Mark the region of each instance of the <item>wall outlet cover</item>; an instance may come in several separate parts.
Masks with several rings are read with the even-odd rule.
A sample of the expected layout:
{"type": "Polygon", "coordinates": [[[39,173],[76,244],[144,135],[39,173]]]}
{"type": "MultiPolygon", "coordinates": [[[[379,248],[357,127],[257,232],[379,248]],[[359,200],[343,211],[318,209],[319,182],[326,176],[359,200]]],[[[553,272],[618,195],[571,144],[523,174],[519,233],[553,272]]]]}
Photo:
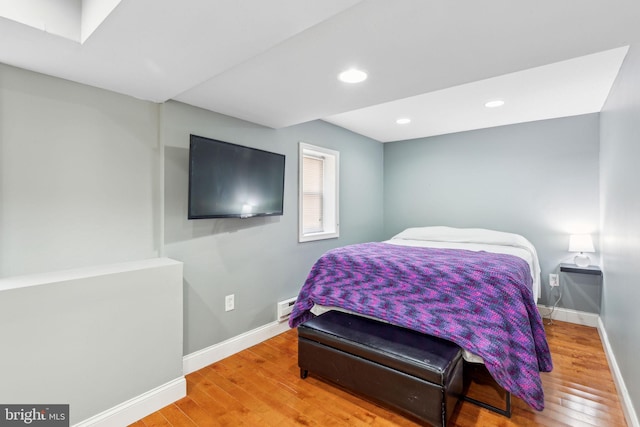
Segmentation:
{"type": "Polygon", "coordinates": [[[227,295],[225,298],[225,311],[229,311],[234,310],[235,306],[234,301],[234,294],[230,294],[232,295],[227,295]]]}
{"type": "Polygon", "coordinates": [[[558,274],[549,274],[549,285],[552,287],[558,287],[559,285],[559,278],[558,274]]]}

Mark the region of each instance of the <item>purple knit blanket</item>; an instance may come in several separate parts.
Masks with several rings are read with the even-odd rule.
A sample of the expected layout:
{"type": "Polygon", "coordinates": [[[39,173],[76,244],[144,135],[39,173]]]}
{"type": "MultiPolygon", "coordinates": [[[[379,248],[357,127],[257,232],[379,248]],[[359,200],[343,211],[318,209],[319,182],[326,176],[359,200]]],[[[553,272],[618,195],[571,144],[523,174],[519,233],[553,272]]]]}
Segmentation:
{"type": "Polygon", "coordinates": [[[544,409],[544,395],[539,373],[552,371],[552,361],[541,318],[533,299],[531,287],[532,281],[528,264],[517,256],[453,249],[443,249],[401,246],[384,243],[366,243],[348,246],[328,251],[316,262],[300,292],[289,321],[292,328],[314,316],[310,311],[314,304],[339,307],[452,341],[470,352],[482,357],[489,372],[501,386],[537,410],[544,409]]]}

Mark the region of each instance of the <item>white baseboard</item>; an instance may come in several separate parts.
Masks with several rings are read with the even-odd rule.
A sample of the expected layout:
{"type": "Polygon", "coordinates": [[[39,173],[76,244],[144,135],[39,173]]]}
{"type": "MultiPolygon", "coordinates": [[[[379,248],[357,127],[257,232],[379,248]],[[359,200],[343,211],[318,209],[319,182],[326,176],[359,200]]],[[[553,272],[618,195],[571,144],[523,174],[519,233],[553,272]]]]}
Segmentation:
{"type": "Polygon", "coordinates": [[[640,427],[640,423],[629,394],[612,349],[602,320],[599,317],[597,327],[601,338],[610,369],[611,370],[621,404],[628,427],[640,427]]]}
{"type": "Polygon", "coordinates": [[[222,342],[190,354],[183,357],[183,373],[186,375],[250,347],[289,330],[288,322],[281,323],[276,321],[234,337],[222,342]]]}
{"type": "Polygon", "coordinates": [[[178,378],[127,401],[81,422],[73,425],[73,427],[119,427],[131,424],[140,419],[186,396],[186,380],[183,376],[178,378]]]}
{"type": "MultiPolygon", "coordinates": [[[[186,380],[183,376],[138,396],[81,422],[73,425],[73,427],[119,427],[130,424],[186,396],[186,380]]],[[[273,322],[183,357],[183,371],[184,375],[188,374],[268,339],[288,330],[288,322],[273,322]]]]}
{"type": "MultiPolygon", "coordinates": [[[[599,315],[595,313],[584,312],[570,309],[556,307],[551,315],[551,319],[561,321],[587,326],[596,327],[598,326],[599,319],[599,315]]],[[[539,312],[544,319],[549,319],[549,314],[553,308],[541,305],[538,305],[539,312]]]]}

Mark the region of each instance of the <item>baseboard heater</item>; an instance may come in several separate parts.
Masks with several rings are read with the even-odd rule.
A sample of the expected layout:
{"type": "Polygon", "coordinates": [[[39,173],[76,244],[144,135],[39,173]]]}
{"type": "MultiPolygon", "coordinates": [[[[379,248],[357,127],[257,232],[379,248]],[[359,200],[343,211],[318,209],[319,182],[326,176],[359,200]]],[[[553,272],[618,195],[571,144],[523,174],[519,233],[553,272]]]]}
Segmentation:
{"type": "Polygon", "coordinates": [[[284,322],[288,320],[293,309],[293,307],[296,301],[296,297],[294,297],[289,299],[281,301],[277,303],[277,318],[278,322],[284,322]]]}

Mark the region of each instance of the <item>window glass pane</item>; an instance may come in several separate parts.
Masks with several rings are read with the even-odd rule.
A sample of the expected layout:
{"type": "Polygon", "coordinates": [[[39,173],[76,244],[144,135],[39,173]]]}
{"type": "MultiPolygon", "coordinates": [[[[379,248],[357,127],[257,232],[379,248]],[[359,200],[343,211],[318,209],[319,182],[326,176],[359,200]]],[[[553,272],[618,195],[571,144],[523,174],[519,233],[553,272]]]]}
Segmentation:
{"type": "Polygon", "coordinates": [[[323,204],[324,162],[321,158],[309,156],[304,156],[303,161],[303,233],[323,231],[323,204]]]}
{"type": "Polygon", "coordinates": [[[322,223],[322,218],[321,214],[322,210],[322,199],[320,195],[305,195],[304,203],[303,222],[303,230],[305,233],[312,232],[319,232],[323,230],[322,223]]]}
{"type": "Polygon", "coordinates": [[[339,237],[338,196],[339,152],[325,148],[300,142],[299,149],[299,221],[298,242],[308,242],[339,237]]]}

